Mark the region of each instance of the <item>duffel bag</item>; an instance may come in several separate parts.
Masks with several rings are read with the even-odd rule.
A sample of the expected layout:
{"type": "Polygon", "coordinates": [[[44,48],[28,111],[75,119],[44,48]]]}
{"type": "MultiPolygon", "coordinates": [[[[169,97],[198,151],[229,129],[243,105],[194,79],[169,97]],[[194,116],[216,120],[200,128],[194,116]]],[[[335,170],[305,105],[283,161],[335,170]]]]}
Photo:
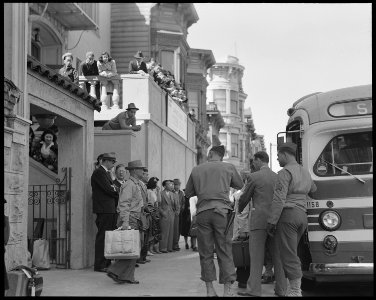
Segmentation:
{"type": "Polygon", "coordinates": [[[127,230],[120,230],[119,229],[112,231],[105,231],[105,244],[104,255],[106,259],[138,259],[140,256],[140,237],[139,230],[133,230],[135,229],[127,230]]]}

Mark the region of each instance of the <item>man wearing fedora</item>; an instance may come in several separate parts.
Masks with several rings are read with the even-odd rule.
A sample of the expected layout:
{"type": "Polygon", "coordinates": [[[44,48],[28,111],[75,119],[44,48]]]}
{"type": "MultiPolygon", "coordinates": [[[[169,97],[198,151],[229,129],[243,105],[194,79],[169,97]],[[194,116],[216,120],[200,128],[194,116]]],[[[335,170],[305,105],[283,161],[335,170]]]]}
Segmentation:
{"type": "Polygon", "coordinates": [[[141,125],[136,125],[136,121],[135,114],[136,116],[136,111],[139,110],[135,105],[134,103],[130,103],[127,108],[126,111],[120,113],[115,117],[107,122],[106,122],[102,128],[102,130],[114,130],[129,129],[134,131],[138,131],[141,130],[141,125]]]}
{"type": "Polygon", "coordinates": [[[225,153],[225,149],[223,145],[212,147],[208,155],[208,161],[193,168],[190,176],[186,185],[185,193],[187,197],[198,196],[197,200],[196,221],[198,230],[197,234],[198,250],[200,255],[201,275],[201,279],[205,282],[207,290],[207,296],[217,296],[216,292],[213,286],[213,281],[217,279],[215,265],[213,260],[214,254],[214,244],[220,270],[219,275],[219,283],[224,285],[224,291],[223,296],[233,296],[231,288],[233,283],[236,279],[236,273],[232,253],[232,221],[231,221],[233,206],[229,198],[230,187],[240,190],[243,186],[243,180],[233,164],[223,162],[223,157],[225,153]]]}
{"type": "Polygon", "coordinates": [[[307,228],[306,201],[309,193],[315,192],[317,188],[311,177],[310,173],[304,167],[297,163],[295,156],[296,154],[297,145],[288,141],[278,146],[277,160],[283,169],[278,172],[277,183],[274,190],[273,198],[270,213],[267,219],[267,233],[271,236],[275,236],[275,242],[278,249],[279,258],[283,268],[285,276],[289,282],[289,288],[285,296],[302,296],[301,291],[301,281],[302,275],[301,262],[297,253],[298,244],[300,240],[307,228]]]}
{"type": "Polygon", "coordinates": [[[178,251],[180,250],[179,244],[182,222],[182,216],[181,216],[184,209],[185,199],[184,192],[180,189],[181,183],[180,179],[177,178],[173,180],[174,186],[174,192],[173,190],[175,197],[175,213],[174,224],[173,245],[173,250],[178,251]]]}
{"type": "Polygon", "coordinates": [[[141,51],[138,51],[134,56],[135,60],[130,61],[129,66],[129,73],[132,74],[139,74],[143,75],[148,74],[148,72],[146,64],[143,60],[144,57],[141,51]]]}
{"type": "Polygon", "coordinates": [[[96,169],[94,171],[91,177],[91,181],[93,205],[93,211],[96,215],[96,220],[95,222],[98,229],[95,242],[95,254],[94,271],[102,272],[106,272],[106,268],[110,265],[111,261],[104,258],[104,249],[105,231],[110,231],[116,229],[117,214],[116,211],[116,203],[118,199],[118,193],[112,180],[110,173],[111,169],[113,168],[116,161],[116,157],[115,153],[104,153],[102,158],[101,165],[96,169]]]}
{"type": "MultiPolygon", "coordinates": [[[[123,230],[133,229],[140,230],[140,224],[141,214],[143,210],[144,203],[142,195],[140,181],[143,175],[143,169],[145,168],[142,164],[141,160],[136,160],[134,161],[130,161],[125,169],[129,170],[130,176],[128,180],[121,186],[120,190],[118,206],[117,210],[119,214],[118,222],[117,225],[123,230]]],[[[137,259],[124,259],[120,260],[116,260],[108,269],[106,274],[117,283],[126,283],[137,284],[140,282],[134,279],[134,275],[137,259]]],[[[141,248],[143,244],[143,238],[141,233],[140,236],[141,248]]]]}
{"type": "Polygon", "coordinates": [[[73,82],[76,84],[78,84],[78,73],[75,68],[74,69],[72,65],[73,61],[73,57],[72,53],[65,53],[62,57],[63,63],[64,61],[64,66],[59,70],[59,74],[63,76],[67,77],[73,82]]]}

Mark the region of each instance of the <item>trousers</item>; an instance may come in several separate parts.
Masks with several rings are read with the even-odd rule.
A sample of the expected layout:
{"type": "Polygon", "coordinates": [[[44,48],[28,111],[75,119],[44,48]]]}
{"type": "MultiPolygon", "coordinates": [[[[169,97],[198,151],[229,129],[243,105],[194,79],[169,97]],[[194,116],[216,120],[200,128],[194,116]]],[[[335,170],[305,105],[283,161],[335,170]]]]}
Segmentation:
{"type": "MultiPolygon", "coordinates": [[[[264,262],[266,245],[270,250],[272,257],[277,256],[279,252],[276,248],[274,238],[269,237],[265,229],[259,229],[257,230],[251,230],[249,234],[250,266],[250,274],[249,278],[247,282],[247,288],[249,292],[253,295],[257,296],[261,296],[261,278],[264,262]]],[[[287,285],[287,283],[280,260],[276,260],[275,263],[273,260],[274,267],[274,271],[276,282],[275,290],[277,294],[285,294],[287,285]]]]}
{"type": "Polygon", "coordinates": [[[275,236],[280,255],[279,256],[285,275],[290,280],[298,279],[302,277],[301,262],[297,252],[298,245],[301,238],[307,228],[307,215],[302,209],[295,207],[284,208],[278,221],[275,236]]]}
{"type": "Polygon", "coordinates": [[[173,249],[175,249],[179,248],[180,230],[180,217],[179,215],[175,215],[174,219],[173,234],[173,249]]]}
{"type": "Polygon", "coordinates": [[[159,247],[160,251],[172,251],[173,247],[173,241],[174,217],[174,213],[172,212],[168,212],[166,217],[161,216],[160,222],[161,232],[161,236],[162,238],[159,243],[159,247]]]}
{"type": "Polygon", "coordinates": [[[95,256],[94,269],[100,269],[108,267],[111,261],[105,258],[104,253],[105,231],[111,231],[116,229],[117,213],[98,213],[95,222],[98,230],[96,235],[95,244],[95,256]]]}
{"type": "Polygon", "coordinates": [[[219,284],[232,283],[236,280],[236,272],[232,255],[232,237],[233,225],[231,225],[226,235],[225,234],[225,230],[228,223],[229,214],[223,214],[218,211],[218,209],[210,209],[198,213],[196,217],[197,227],[197,234],[198,250],[200,258],[201,274],[201,280],[208,282],[214,281],[217,279],[214,261],[214,245],[219,267],[219,284]]]}

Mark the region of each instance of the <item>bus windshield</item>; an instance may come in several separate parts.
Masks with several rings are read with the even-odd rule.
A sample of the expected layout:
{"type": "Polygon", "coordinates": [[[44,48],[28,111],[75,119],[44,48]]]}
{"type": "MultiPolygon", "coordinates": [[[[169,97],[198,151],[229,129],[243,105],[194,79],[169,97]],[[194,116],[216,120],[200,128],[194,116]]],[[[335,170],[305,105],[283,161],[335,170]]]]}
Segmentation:
{"type": "Polygon", "coordinates": [[[314,173],[318,176],[336,176],[347,175],[346,171],[355,175],[358,174],[367,174],[373,172],[373,155],[372,136],[372,132],[368,131],[369,132],[361,132],[339,135],[332,139],[326,146],[314,165],[314,173]],[[345,171],[338,170],[340,169],[345,171]]]}

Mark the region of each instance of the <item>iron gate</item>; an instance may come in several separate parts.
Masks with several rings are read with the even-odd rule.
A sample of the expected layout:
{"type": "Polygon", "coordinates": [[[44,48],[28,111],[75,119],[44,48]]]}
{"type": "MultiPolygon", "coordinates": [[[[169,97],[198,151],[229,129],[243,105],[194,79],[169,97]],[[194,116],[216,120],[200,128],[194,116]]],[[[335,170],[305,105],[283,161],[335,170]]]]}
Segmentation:
{"type": "Polygon", "coordinates": [[[31,254],[32,254],[34,240],[43,239],[48,240],[49,248],[50,263],[56,265],[56,268],[70,268],[71,226],[71,200],[70,196],[71,182],[71,168],[61,168],[64,175],[62,179],[56,179],[56,184],[36,185],[29,185],[28,196],[29,215],[28,220],[28,247],[31,254]]]}

